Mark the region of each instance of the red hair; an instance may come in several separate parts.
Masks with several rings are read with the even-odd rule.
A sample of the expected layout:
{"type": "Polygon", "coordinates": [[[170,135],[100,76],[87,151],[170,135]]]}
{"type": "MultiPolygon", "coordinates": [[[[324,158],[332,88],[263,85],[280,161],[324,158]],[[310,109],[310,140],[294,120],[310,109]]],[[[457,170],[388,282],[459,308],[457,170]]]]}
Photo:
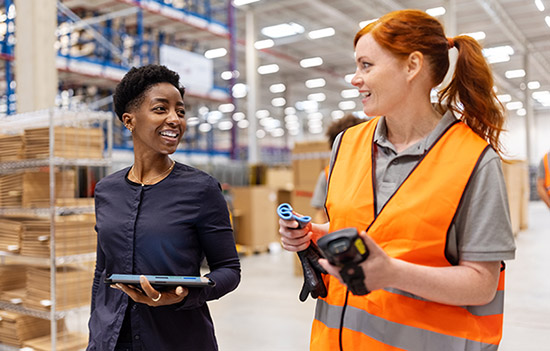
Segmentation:
{"type": "Polygon", "coordinates": [[[477,134],[486,140],[497,152],[501,153],[502,149],[499,142],[499,135],[503,131],[504,117],[504,111],[493,90],[494,83],[491,70],[482,53],[481,48],[475,39],[463,35],[448,39],[445,35],[442,25],[438,20],[422,11],[418,10],[401,10],[388,13],[361,29],[354,38],[354,47],[363,35],[370,34],[378,44],[396,56],[405,59],[412,53],[416,51],[421,52],[426,59],[431,71],[433,88],[442,82],[449,68],[449,57],[450,41],[458,51],[456,66],[451,82],[439,92],[439,104],[441,108],[445,105],[454,112],[477,134]]]}

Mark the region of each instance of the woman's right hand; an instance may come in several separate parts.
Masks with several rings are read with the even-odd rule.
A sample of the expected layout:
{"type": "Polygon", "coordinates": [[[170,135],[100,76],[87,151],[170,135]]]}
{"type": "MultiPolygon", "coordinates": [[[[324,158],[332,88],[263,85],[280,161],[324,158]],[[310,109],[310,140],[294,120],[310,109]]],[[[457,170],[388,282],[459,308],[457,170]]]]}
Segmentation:
{"type": "Polygon", "coordinates": [[[279,232],[281,236],[281,243],[283,248],[289,251],[296,252],[304,250],[308,247],[312,239],[315,240],[328,232],[328,223],[320,225],[309,222],[304,228],[298,228],[298,223],[294,220],[287,220],[279,219],[279,226],[280,224],[279,232]]]}

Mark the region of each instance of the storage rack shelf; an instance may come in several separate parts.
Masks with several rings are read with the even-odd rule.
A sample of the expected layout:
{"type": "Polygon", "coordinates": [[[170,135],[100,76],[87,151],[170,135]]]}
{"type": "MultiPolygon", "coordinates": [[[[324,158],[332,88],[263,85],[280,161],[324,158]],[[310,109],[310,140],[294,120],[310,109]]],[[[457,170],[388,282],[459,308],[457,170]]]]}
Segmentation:
{"type": "MultiPolygon", "coordinates": [[[[29,145],[25,142],[20,153],[21,157],[29,157],[36,146],[47,140],[49,144],[43,148],[48,157],[0,161],[0,175],[24,172],[31,169],[31,174],[38,171],[49,174],[46,184],[49,201],[38,200],[37,204],[9,202],[0,207],[0,215],[7,218],[30,217],[40,221],[49,220],[49,230],[38,236],[38,241],[49,241],[49,251],[40,253],[40,249],[35,251],[35,256],[0,250],[0,265],[23,265],[27,271],[27,278],[35,277],[31,295],[27,289],[22,299],[29,298],[30,305],[12,298],[18,295],[3,296],[4,300],[0,302],[0,309],[50,321],[50,335],[58,335],[58,321],[76,315],[81,315],[87,311],[89,300],[82,292],[91,290],[91,284],[85,283],[96,255],[92,243],[95,245],[95,240],[89,231],[93,231],[90,226],[89,217],[94,211],[87,184],[85,198],[81,198],[83,190],[76,185],[83,180],[76,172],[74,177],[69,177],[69,197],[60,195],[56,191],[58,186],[57,175],[62,173],[64,169],[93,169],[100,176],[109,172],[112,164],[112,113],[88,111],[72,111],[53,109],[9,116],[0,119],[0,129],[3,134],[14,134],[28,136],[27,129],[46,128],[38,138],[33,149],[27,149],[29,145]],[[78,250],[59,251],[70,238],[63,235],[73,235],[71,230],[76,231],[78,240],[88,238],[81,254],[78,250]],[[80,221],[79,215],[84,215],[85,226],[65,231],[63,226],[57,234],[57,219],[80,221]],[[37,289],[37,282],[46,277],[37,278],[29,270],[46,273],[50,283],[37,289]],[[78,272],[70,277],[78,276],[78,280],[66,279],[60,275],[69,272],[78,272]],[[58,284],[70,284],[71,289],[58,291],[58,284]],[[74,300],[65,300],[66,296],[82,296],[74,300]],[[69,220],[67,215],[78,215],[69,220]],[[74,152],[66,158],[67,152],[74,152]],[[73,158],[82,155],[84,158],[73,158]],[[55,177],[56,181],[50,181],[55,177]]],[[[0,350],[20,350],[12,346],[0,344],[0,350]]],[[[51,338],[51,350],[55,350],[58,342],[58,338],[51,338]]]]}

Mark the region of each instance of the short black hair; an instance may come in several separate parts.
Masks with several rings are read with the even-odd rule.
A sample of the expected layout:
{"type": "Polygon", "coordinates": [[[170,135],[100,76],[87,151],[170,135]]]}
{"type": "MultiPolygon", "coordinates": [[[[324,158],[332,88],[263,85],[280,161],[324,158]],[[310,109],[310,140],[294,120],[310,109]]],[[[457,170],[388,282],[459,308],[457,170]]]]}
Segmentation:
{"type": "Polygon", "coordinates": [[[175,72],[162,65],[150,64],[139,68],[133,67],[128,71],[116,87],[113,98],[115,113],[122,122],[122,115],[126,112],[136,108],[143,100],[144,95],[146,91],[156,84],[165,82],[171,84],[177,88],[183,99],[185,91],[184,87],[179,84],[179,75],[175,72]]]}

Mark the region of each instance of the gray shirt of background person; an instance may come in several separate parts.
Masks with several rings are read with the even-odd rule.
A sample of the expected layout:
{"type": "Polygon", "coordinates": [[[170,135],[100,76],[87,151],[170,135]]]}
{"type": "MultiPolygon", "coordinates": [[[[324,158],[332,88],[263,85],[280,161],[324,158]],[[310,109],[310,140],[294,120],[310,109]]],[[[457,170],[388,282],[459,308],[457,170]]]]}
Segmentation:
{"type": "MultiPolygon", "coordinates": [[[[514,259],[516,246],[511,228],[507,194],[499,156],[491,147],[482,157],[475,172],[471,178],[448,234],[446,252],[453,264],[458,264],[459,260],[474,261],[498,261],[514,259]]],[[[378,149],[376,153],[376,178],[377,214],[387,201],[403,182],[424,154],[439,137],[456,119],[451,112],[447,112],[435,128],[427,137],[398,154],[392,144],[388,140],[385,120],[382,116],[375,131],[374,141],[378,149]]],[[[330,166],[332,168],[342,134],[339,134],[334,143],[332,151],[330,166]]]]}

